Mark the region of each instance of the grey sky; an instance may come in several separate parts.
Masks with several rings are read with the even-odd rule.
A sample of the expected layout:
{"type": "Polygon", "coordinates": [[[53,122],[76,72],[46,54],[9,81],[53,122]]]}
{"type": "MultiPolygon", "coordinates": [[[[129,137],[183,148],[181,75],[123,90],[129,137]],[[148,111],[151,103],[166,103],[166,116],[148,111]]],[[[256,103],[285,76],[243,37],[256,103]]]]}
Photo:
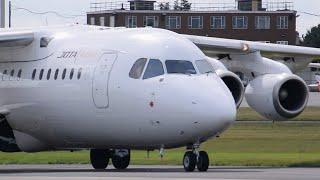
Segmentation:
{"type": "MultiPolygon", "coordinates": [[[[59,17],[55,15],[35,15],[22,10],[13,10],[13,27],[39,26],[52,25],[60,24],[73,23],[77,22],[82,24],[86,22],[86,12],[90,10],[90,2],[94,2],[96,0],[31,0],[12,0],[14,8],[21,7],[29,9],[33,11],[39,12],[50,11],[55,11],[65,15],[83,15],[76,18],[65,18],[59,17]]],[[[307,30],[316,25],[320,23],[320,17],[310,16],[300,12],[305,12],[317,14],[320,14],[320,0],[293,0],[295,9],[297,10],[299,16],[297,22],[297,29],[301,34],[305,34],[307,30]]],[[[192,2],[198,2],[205,3],[203,2],[226,3],[233,3],[235,0],[189,0],[192,2]]],[[[120,1],[118,0],[103,0],[106,1],[120,1]]]]}

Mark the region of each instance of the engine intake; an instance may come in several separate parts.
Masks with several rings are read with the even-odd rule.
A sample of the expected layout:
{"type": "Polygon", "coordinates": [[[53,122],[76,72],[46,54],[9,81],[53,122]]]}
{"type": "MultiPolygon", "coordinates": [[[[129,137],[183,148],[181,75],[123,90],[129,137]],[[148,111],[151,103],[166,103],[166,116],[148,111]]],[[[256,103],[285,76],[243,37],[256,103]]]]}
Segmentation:
{"type": "Polygon", "coordinates": [[[245,89],[243,84],[240,78],[235,74],[229,71],[220,70],[216,70],[217,73],[224,82],[228,88],[231,92],[235,101],[237,107],[240,107],[244,97],[245,89]]]}
{"type": "Polygon", "coordinates": [[[291,74],[269,74],[258,77],[249,83],[245,94],[248,104],[255,110],[260,114],[265,117],[272,120],[285,120],[290,119],[296,117],[302,113],[307,105],[309,94],[308,87],[304,81],[299,77],[295,75],[291,74]]]}

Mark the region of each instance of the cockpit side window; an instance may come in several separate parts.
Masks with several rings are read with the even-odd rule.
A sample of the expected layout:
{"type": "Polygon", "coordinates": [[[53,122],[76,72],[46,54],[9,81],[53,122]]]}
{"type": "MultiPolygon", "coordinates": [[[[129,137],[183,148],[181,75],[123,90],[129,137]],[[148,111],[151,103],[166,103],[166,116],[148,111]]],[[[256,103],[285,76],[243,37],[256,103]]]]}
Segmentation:
{"type": "Polygon", "coordinates": [[[197,73],[192,63],[193,62],[182,60],[168,60],[165,62],[168,74],[197,74],[197,73]]]}
{"type": "Polygon", "coordinates": [[[142,59],[138,59],[134,64],[129,73],[129,76],[134,79],[140,79],[140,78],[142,74],[147,61],[147,59],[145,58],[140,58],[142,59]]]}
{"type": "Polygon", "coordinates": [[[163,65],[161,61],[156,59],[150,59],[148,65],[144,74],[143,79],[147,79],[163,75],[164,74],[164,70],[163,65]]]}
{"type": "Polygon", "coordinates": [[[197,60],[199,61],[195,61],[197,62],[195,63],[200,73],[200,74],[211,73],[215,72],[215,71],[211,64],[205,60],[197,60]]]}

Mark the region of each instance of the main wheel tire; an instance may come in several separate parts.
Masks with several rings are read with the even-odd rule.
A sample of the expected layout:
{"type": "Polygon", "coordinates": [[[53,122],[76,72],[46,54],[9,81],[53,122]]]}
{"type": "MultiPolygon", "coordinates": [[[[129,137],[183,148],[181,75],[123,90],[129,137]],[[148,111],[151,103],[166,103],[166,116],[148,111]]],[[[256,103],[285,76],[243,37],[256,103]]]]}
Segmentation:
{"type": "Polygon", "coordinates": [[[183,165],[186,172],[193,172],[195,169],[197,162],[197,158],[195,154],[193,152],[189,151],[190,152],[186,152],[183,159],[183,165]]]}
{"type": "Polygon", "coordinates": [[[122,170],[126,169],[130,164],[130,160],[131,158],[130,154],[130,150],[128,150],[128,154],[124,156],[123,157],[118,155],[115,153],[112,158],[112,162],[113,166],[117,169],[122,170]]]}
{"type": "Polygon", "coordinates": [[[204,151],[200,151],[199,154],[197,165],[197,167],[198,171],[202,172],[206,172],[208,170],[209,166],[209,159],[208,154],[204,151]]]}
{"type": "Polygon", "coordinates": [[[91,163],[94,169],[99,170],[103,170],[107,168],[109,162],[109,158],[110,154],[109,150],[93,149],[91,149],[90,153],[90,157],[91,163]]]}

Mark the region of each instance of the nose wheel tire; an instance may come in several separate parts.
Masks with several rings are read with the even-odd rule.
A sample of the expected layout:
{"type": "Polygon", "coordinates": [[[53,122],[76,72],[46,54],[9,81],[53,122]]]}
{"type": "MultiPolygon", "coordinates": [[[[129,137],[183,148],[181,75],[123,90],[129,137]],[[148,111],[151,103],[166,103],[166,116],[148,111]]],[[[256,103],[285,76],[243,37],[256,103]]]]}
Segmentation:
{"type": "Polygon", "coordinates": [[[130,150],[125,150],[125,152],[120,150],[116,150],[116,151],[113,156],[112,159],[112,163],[115,168],[120,170],[124,170],[125,169],[129,166],[130,162],[130,150]]]}
{"type": "Polygon", "coordinates": [[[204,151],[200,151],[199,154],[197,165],[197,167],[198,171],[202,172],[206,172],[208,170],[209,164],[209,159],[208,154],[204,151]]]}
{"type": "Polygon", "coordinates": [[[90,153],[90,157],[91,163],[94,169],[99,170],[103,170],[107,168],[109,162],[109,158],[110,154],[109,150],[93,149],[91,149],[90,153]]]}
{"type": "Polygon", "coordinates": [[[193,172],[195,169],[197,162],[197,158],[195,154],[193,152],[189,151],[185,153],[183,160],[183,165],[186,172],[193,172]]]}

